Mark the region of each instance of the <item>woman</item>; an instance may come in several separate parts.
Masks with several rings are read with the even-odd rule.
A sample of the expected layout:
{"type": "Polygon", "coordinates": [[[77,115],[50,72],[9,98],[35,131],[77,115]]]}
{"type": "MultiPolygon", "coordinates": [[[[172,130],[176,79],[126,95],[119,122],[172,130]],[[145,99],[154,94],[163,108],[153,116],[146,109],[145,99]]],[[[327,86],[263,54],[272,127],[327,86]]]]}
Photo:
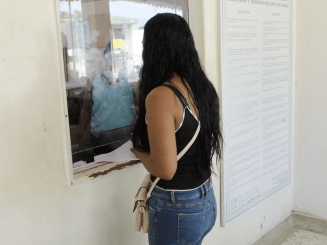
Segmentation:
{"type": "Polygon", "coordinates": [[[117,131],[125,131],[127,135],[131,133],[131,126],[135,121],[135,114],[132,105],[134,101],[134,97],[132,87],[122,72],[118,74],[118,78],[114,81],[112,70],[112,59],[111,42],[109,42],[104,52],[104,56],[106,64],[105,68],[98,70],[94,79],[92,90],[92,105],[90,125],[91,125],[91,139],[95,155],[104,154],[116,149],[118,147],[124,143],[123,140],[122,135],[118,135],[117,131]]]}
{"type": "Polygon", "coordinates": [[[222,139],[219,123],[220,119],[218,95],[202,69],[189,26],[183,18],[174,14],[165,13],[156,15],[147,22],[144,28],[143,51],[143,66],[140,73],[140,81],[138,118],[134,127],[132,136],[133,146],[131,150],[138,156],[145,167],[151,174],[151,181],[148,190],[158,176],[160,179],[148,200],[149,206],[149,224],[148,237],[150,245],[157,244],[201,244],[204,237],[214,226],[217,214],[216,199],[210,182],[212,155],[217,153],[217,161],[221,157],[222,139]],[[186,146],[193,136],[198,126],[199,120],[201,127],[199,134],[190,148],[177,163],[177,155],[186,146]]]}

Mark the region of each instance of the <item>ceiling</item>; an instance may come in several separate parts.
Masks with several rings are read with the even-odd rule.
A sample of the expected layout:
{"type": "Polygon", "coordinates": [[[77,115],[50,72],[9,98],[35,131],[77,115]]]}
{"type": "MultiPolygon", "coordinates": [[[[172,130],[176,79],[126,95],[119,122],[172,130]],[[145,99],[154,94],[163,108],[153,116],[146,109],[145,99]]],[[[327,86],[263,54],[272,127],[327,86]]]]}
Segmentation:
{"type": "MultiPolygon", "coordinates": [[[[146,4],[151,6],[167,8],[175,9],[182,10],[182,0],[123,0],[125,1],[137,3],[141,3],[146,4]]],[[[82,1],[80,0],[58,0],[61,1],[71,1],[69,2],[82,1]]],[[[120,0],[110,0],[110,2],[118,2],[122,0],[120,0]]],[[[84,2],[92,2],[89,0],[81,0],[84,2]]]]}

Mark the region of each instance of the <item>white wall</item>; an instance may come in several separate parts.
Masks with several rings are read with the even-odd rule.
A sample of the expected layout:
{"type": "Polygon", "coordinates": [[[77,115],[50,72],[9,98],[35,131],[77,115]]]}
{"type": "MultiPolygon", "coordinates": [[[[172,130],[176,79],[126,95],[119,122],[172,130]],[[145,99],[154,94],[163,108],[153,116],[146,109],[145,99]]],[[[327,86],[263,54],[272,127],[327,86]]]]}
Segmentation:
{"type": "MultiPolygon", "coordinates": [[[[220,214],[218,215],[215,227],[213,229],[204,240],[203,245],[209,244],[216,245],[220,244],[229,245],[251,245],[262,236],[272,229],[279,223],[291,214],[293,206],[293,184],[281,190],[259,204],[251,210],[237,218],[224,228],[220,227],[220,214]]],[[[218,84],[220,69],[219,53],[220,41],[220,28],[219,24],[220,20],[219,13],[219,0],[202,0],[204,6],[195,8],[203,11],[202,15],[203,27],[201,29],[204,37],[203,42],[203,62],[209,78],[214,84],[216,88],[219,88],[218,84]]],[[[220,195],[220,180],[214,179],[215,186],[214,187],[217,200],[219,200],[220,195]]],[[[219,210],[220,208],[220,204],[219,201],[217,203],[219,210]]]]}
{"type": "Polygon", "coordinates": [[[296,95],[295,122],[295,160],[296,164],[295,168],[294,197],[294,210],[300,212],[327,219],[327,122],[327,18],[326,14],[327,4],[327,0],[313,0],[315,1],[298,0],[296,10],[297,14],[296,45],[296,82],[295,91],[296,95]]]}
{"type": "MultiPolygon", "coordinates": [[[[142,164],[112,172],[105,176],[70,187],[65,170],[68,163],[68,151],[69,143],[66,139],[68,132],[65,126],[65,102],[62,91],[63,72],[60,65],[60,33],[58,24],[57,1],[35,0],[31,1],[15,0],[17,1],[4,0],[0,9],[0,27],[2,35],[0,39],[0,133],[1,137],[0,144],[0,244],[10,245],[65,244],[101,245],[106,244],[123,245],[138,244],[147,244],[147,234],[139,233],[134,230],[135,213],[132,213],[135,193],[145,175],[146,171],[142,164]]],[[[261,203],[250,212],[240,217],[226,228],[220,228],[220,213],[212,231],[205,239],[203,244],[247,245],[251,244],[289,215],[293,207],[293,191],[291,185],[261,203]]],[[[218,87],[218,13],[218,0],[190,0],[190,21],[200,56],[211,80],[218,87]]],[[[315,107],[322,101],[322,90],[317,91],[317,95],[311,89],[315,89],[307,82],[322,83],[322,71],[310,65],[321,54],[307,54],[303,63],[303,75],[298,82],[298,87],[310,94],[315,107]],[[313,75],[316,80],[312,80],[312,72],[321,73],[313,75]]],[[[307,140],[303,147],[322,139],[322,120],[318,122],[303,115],[305,133],[301,138],[307,140]],[[314,131],[315,138],[307,132],[318,123],[321,129],[314,131]]],[[[307,104],[307,97],[303,95],[303,101],[298,102],[314,116],[324,112],[312,113],[314,107],[307,104]]],[[[214,179],[214,186],[219,208],[220,187],[219,180],[214,179]]],[[[300,45],[314,45],[315,39],[308,39],[304,33],[300,45]]],[[[317,163],[303,155],[303,165],[317,163]]],[[[321,0],[316,7],[320,12],[326,4],[321,0]]],[[[302,34],[307,26],[309,33],[313,32],[304,20],[302,34]]],[[[302,3],[301,14],[305,7],[313,8],[302,3]]],[[[309,15],[315,20],[318,16],[309,15]]],[[[320,48],[324,41],[319,40],[320,48]]]]}

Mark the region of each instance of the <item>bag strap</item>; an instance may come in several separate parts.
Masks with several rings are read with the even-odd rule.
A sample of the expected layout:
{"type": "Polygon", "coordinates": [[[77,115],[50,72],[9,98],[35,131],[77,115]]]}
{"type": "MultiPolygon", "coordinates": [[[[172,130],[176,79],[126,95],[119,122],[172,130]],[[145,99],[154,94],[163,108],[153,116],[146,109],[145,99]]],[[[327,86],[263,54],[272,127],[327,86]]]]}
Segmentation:
{"type": "MultiPolygon", "coordinates": [[[[200,129],[200,121],[197,128],[197,129],[192,139],[191,140],[186,146],[177,156],[177,161],[182,157],[191,146],[194,142],[199,133],[200,129]]],[[[149,190],[147,194],[147,196],[145,200],[146,203],[146,200],[150,197],[153,190],[155,186],[160,179],[158,176],[149,190]]]]}
{"type": "Polygon", "coordinates": [[[191,146],[194,142],[199,133],[200,129],[200,121],[197,128],[197,129],[192,139],[191,140],[185,147],[177,156],[177,161],[182,157],[191,146]]]}

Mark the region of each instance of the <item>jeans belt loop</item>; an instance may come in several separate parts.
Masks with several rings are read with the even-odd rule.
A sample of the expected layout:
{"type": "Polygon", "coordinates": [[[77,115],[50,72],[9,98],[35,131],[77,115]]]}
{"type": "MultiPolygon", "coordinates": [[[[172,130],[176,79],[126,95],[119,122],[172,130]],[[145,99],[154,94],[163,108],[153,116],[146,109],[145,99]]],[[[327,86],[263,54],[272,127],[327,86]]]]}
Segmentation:
{"type": "Polygon", "coordinates": [[[171,202],[174,203],[175,203],[174,192],[175,191],[170,191],[171,197],[171,202]]]}

